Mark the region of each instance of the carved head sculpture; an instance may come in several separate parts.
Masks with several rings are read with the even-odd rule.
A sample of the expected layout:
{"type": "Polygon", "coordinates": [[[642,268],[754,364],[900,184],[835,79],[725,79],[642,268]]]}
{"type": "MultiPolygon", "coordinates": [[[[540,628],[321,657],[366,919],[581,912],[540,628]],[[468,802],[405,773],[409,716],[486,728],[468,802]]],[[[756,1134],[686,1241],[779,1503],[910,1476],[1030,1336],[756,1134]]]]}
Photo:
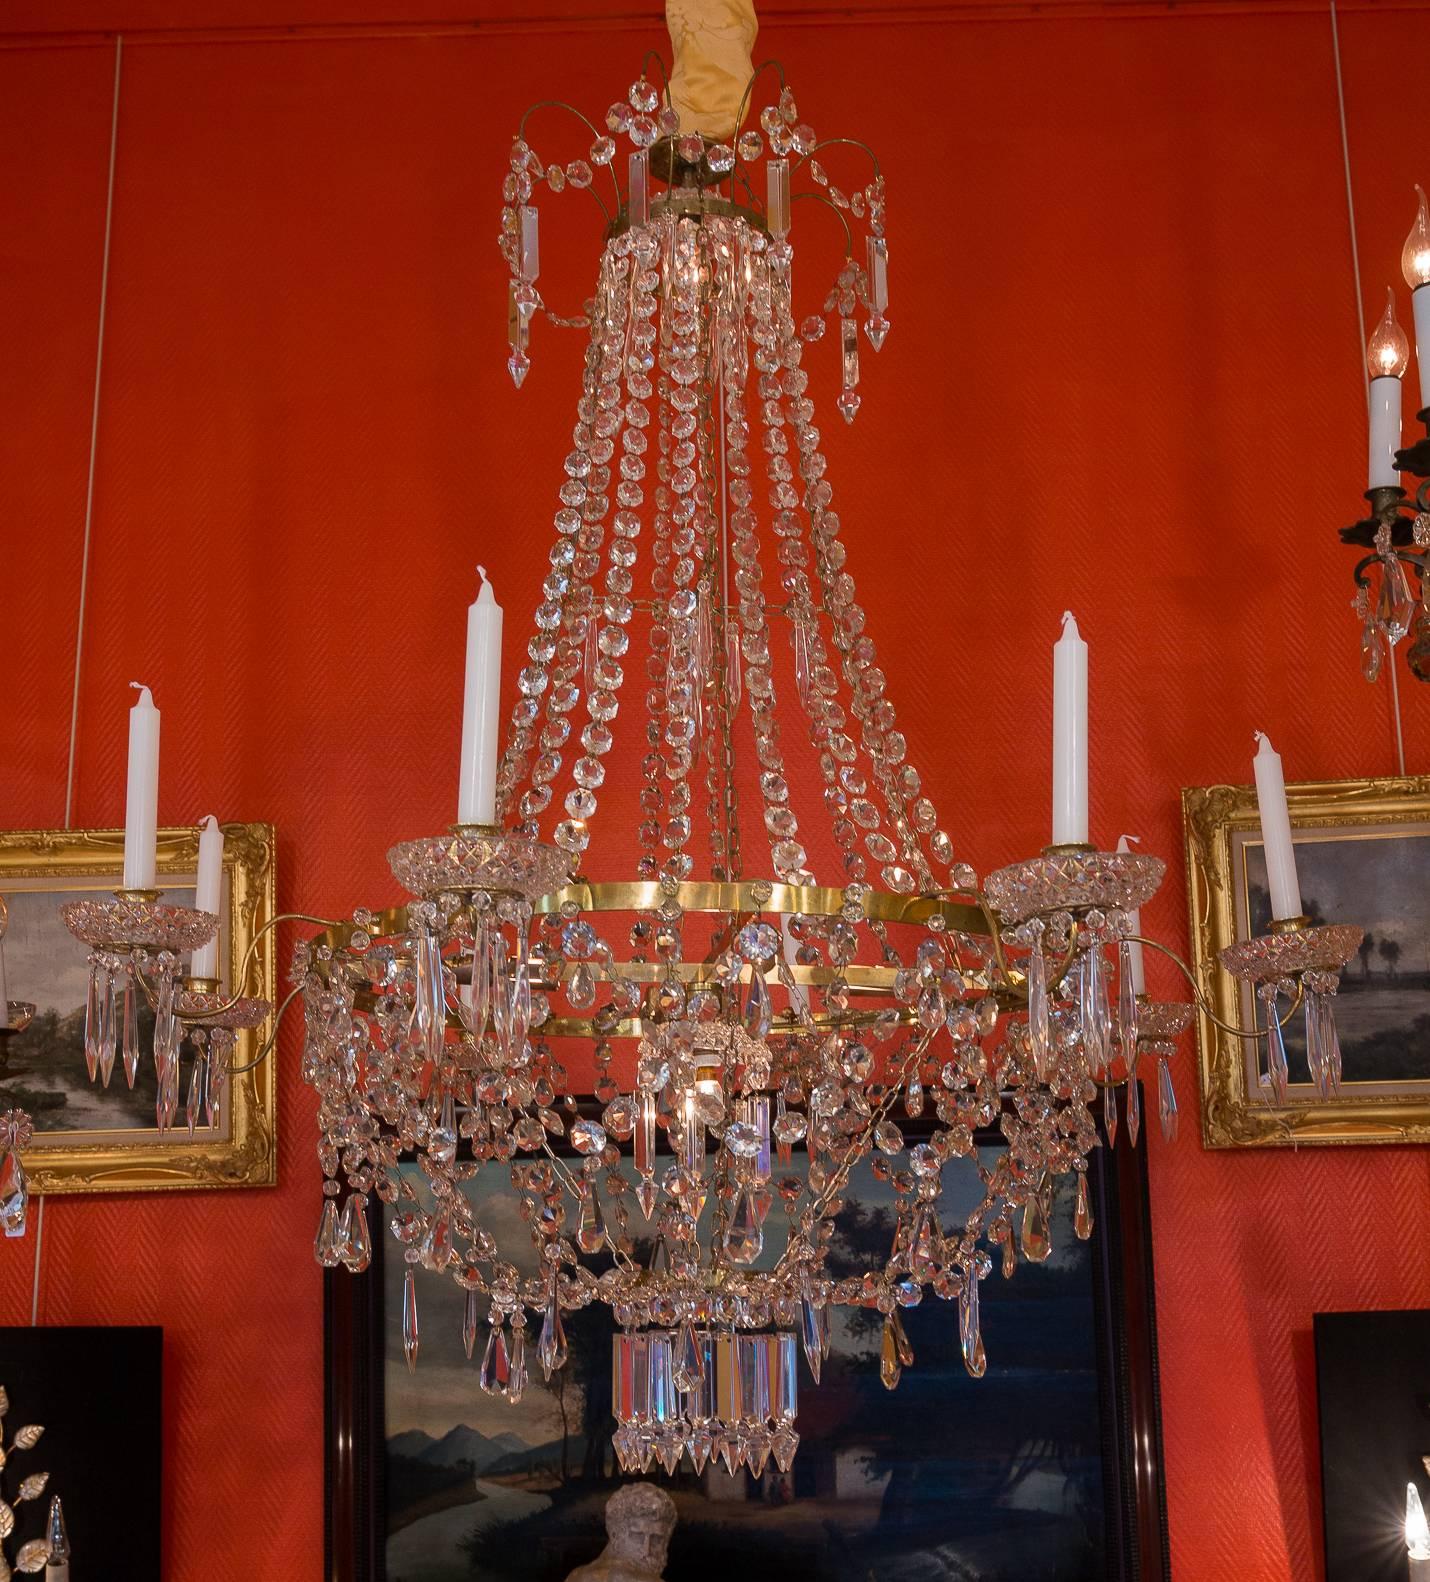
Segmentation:
{"type": "Polygon", "coordinates": [[[661,1578],[666,1564],[669,1544],[677,1519],[675,1504],[665,1492],[653,1484],[638,1483],[623,1486],[608,1501],[604,1512],[610,1553],[622,1562],[646,1572],[653,1578],[661,1578]]]}

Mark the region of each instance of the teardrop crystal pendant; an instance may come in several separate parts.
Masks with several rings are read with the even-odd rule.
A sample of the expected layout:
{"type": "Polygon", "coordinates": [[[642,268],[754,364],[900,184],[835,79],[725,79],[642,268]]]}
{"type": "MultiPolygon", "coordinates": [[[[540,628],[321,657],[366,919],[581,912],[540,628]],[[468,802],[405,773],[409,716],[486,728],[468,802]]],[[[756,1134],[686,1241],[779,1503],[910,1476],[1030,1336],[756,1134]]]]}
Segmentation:
{"type": "Polygon", "coordinates": [[[87,988],[84,1045],[84,1054],[88,1076],[91,1083],[95,1080],[98,1072],[100,1039],[100,974],[102,970],[96,961],[91,957],[87,988]]]}
{"type": "Polygon", "coordinates": [[[981,1334],[980,1321],[979,1284],[976,1272],[971,1268],[965,1270],[963,1286],[959,1298],[959,1318],[960,1348],[967,1372],[973,1377],[981,1378],[986,1370],[986,1359],[981,1334]]]}
{"type": "Polygon", "coordinates": [[[1132,968],[1130,943],[1124,939],[1119,942],[1118,979],[1118,1037],[1128,1078],[1134,1077],[1137,1059],[1138,1015],[1132,968]]]}
{"type": "Polygon", "coordinates": [[[117,1030],[115,1014],[114,974],[106,971],[101,991],[98,1063],[102,1086],[107,1089],[115,1062],[117,1045],[117,1030]]]}
{"type": "Polygon", "coordinates": [[[1090,1238],[1093,1230],[1094,1222],[1090,1201],[1090,1193],[1086,1171],[1079,1171],[1074,1220],[1074,1231],[1078,1239],[1085,1241],[1090,1238]]]}
{"type": "Polygon", "coordinates": [[[1376,608],[1376,621],[1388,644],[1395,645],[1408,634],[1413,619],[1415,603],[1403,565],[1393,550],[1382,555],[1380,588],[1376,608]]]}
{"type": "Polygon", "coordinates": [[[1117,1094],[1117,1087],[1109,1083],[1103,1090],[1104,1104],[1104,1127],[1108,1148],[1115,1148],[1119,1121],[1117,1094]]]}
{"type": "Polygon", "coordinates": [[[819,1312],[814,1303],[811,1286],[807,1278],[803,1284],[801,1296],[801,1340],[804,1353],[813,1380],[816,1385],[820,1382],[823,1353],[819,1312]]]}
{"type": "Polygon", "coordinates": [[[493,1320],[478,1377],[479,1386],[484,1392],[492,1394],[505,1394],[509,1383],[510,1369],[504,1326],[499,1315],[492,1314],[493,1320]]]}
{"type": "Polygon", "coordinates": [[[518,1405],[524,1393],[528,1379],[525,1357],[525,1333],[524,1322],[520,1314],[513,1319],[509,1349],[509,1381],[507,1391],[508,1402],[512,1405],[518,1405]]]}
{"type": "Polygon", "coordinates": [[[1046,1178],[1028,1198],[1024,1208],[1020,1240],[1022,1256],[1030,1263],[1041,1263],[1047,1260],[1052,1250],[1051,1238],[1043,1192],[1050,1187],[1046,1178]]]}
{"type": "Polygon", "coordinates": [[[476,1288],[468,1288],[465,1294],[464,1316],[462,1334],[464,1351],[468,1362],[473,1358],[476,1337],[479,1332],[479,1296],[476,1288]]]}
{"type": "Polygon", "coordinates": [[[138,1020],[138,990],[131,974],[127,975],[123,992],[121,1050],[122,1060],[127,1087],[132,1091],[136,1082],[140,1051],[138,1020]]]}
{"type": "Polygon", "coordinates": [[[748,1187],[740,1187],[737,1192],[724,1237],[724,1246],[733,1263],[743,1266],[753,1264],[763,1251],[764,1237],[753,1194],[748,1187]]]}
{"type": "Polygon", "coordinates": [[[589,1183],[581,1201],[577,1240],[581,1250],[589,1255],[599,1252],[606,1243],[607,1229],[594,1183],[589,1183]]]}
{"type": "Polygon", "coordinates": [[[1127,1082],[1126,1113],[1127,1134],[1130,1144],[1133,1148],[1137,1146],[1140,1134],[1141,1122],[1141,1084],[1134,1076],[1127,1082]]]}
{"type": "Polygon", "coordinates": [[[330,1197],[325,1199],[314,1244],[315,1259],[324,1267],[335,1268],[342,1263],[343,1242],[335,1200],[330,1197]]]}
{"type": "Polygon", "coordinates": [[[0,1223],[7,1238],[16,1238],[25,1235],[29,1194],[29,1183],[17,1151],[11,1148],[0,1161],[0,1223]]]}
{"type": "Polygon", "coordinates": [[[365,1271],[371,1262],[371,1245],[366,1214],[367,1200],[361,1193],[353,1192],[345,1201],[340,1225],[343,1247],[343,1261],[350,1271],[356,1274],[365,1271]]]}
{"type": "Polygon", "coordinates": [[[548,1300],[538,1344],[538,1357],[547,1381],[565,1365],[568,1357],[568,1347],[558,1301],[554,1293],[548,1300]]]}
{"type": "Polygon", "coordinates": [[[1176,1141],[1178,1133],[1178,1108],[1168,1063],[1164,1058],[1157,1061],[1158,1069],[1158,1086],[1160,1122],[1164,1140],[1170,1143],[1176,1141]]]}
{"type": "Polygon", "coordinates": [[[1042,929],[1036,935],[1028,959],[1027,974],[1029,1039],[1038,1081],[1046,1081],[1050,1064],[1051,1046],[1051,1031],[1046,978],[1046,964],[1042,947],[1042,929]]]}
{"type": "Polygon", "coordinates": [[[1274,996],[1266,1000],[1267,1028],[1268,1067],[1272,1097],[1277,1105],[1282,1106],[1286,1103],[1289,1079],[1289,1068],[1283,1032],[1277,1012],[1277,1003],[1274,996]]]}
{"type": "Polygon", "coordinates": [[[687,1392],[698,1389],[704,1379],[704,1366],[692,1319],[687,1316],[680,1328],[674,1349],[672,1375],[676,1387],[682,1391],[687,1392]]]}
{"type": "Polygon", "coordinates": [[[409,1372],[415,1372],[420,1340],[414,1267],[409,1265],[405,1270],[403,1291],[402,1324],[403,1349],[409,1372]]]}
{"type": "Polygon", "coordinates": [[[897,1311],[889,1313],[885,1321],[881,1338],[880,1361],[880,1379],[885,1388],[891,1391],[896,1388],[901,1378],[902,1368],[895,1332],[897,1321],[897,1311]]]}

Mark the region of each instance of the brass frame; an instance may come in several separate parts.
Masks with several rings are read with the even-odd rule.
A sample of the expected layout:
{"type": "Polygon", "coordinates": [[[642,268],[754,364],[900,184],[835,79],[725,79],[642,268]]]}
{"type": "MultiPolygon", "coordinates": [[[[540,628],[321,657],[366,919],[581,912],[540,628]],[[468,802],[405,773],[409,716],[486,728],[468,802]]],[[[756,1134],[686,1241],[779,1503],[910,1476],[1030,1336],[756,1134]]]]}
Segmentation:
{"type": "MultiPolygon", "coordinates": [[[[146,1129],[135,1143],[116,1143],[108,1133],[103,1143],[46,1146],[41,1132],[24,1156],[33,1191],[43,1195],[276,1186],[276,1062],[270,1057],[250,1071],[241,1070],[263,1045],[266,1027],[238,1032],[229,1087],[229,1137],[216,1142],[199,1130],[191,1141],[182,1124],[162,1137],[146,1129]]],[[[274,999],[275,943],[272,928],[258,938],[246,984],[235,981],[241,961],[275,912],[274,829],[269,823],[225,824],[224,868],[229,881],[227,931],[221,925],[222,972],[230,990],[274,999]]],[[[113,891],[122,872],[123,830],[25,830],[0,832],[0,895],[17,879],[52,881],[54,887],[113,891]]],[[[196,828],[160,828],[157,845],[157,881],[196,871],[198,848],[196,828]]],[[[75,940],[72,947],[82,961],[85,947],[75,940]]]]}
{"type": "MultiPolygon", "coordinates": [[[[1414,1093],[1357,1095],[1351,1070],[1339,1098],[1318,1101],[1309,1085],[1293,1090],[1285,1107],[1268,1106],[1247,1092],[1247,1045],[1219,1030],[1199,1005],[1197,1031],[1202,1140],[1207,1148],[1407,1143],[1430,1142],[1430,1076],[1414,1093]]],[[[1219,967],[1218,952],[1238,938],[1233,837],[1259,829],[1255,791],[1250,786],[1220,786],[1182,789],[1182,807],[1187,865],[1191,954],[1198,991],[1214,1012],[1227,1022],[1245,1020],[1245,988],[1219,967]]],[[[1353,829],[1420,822],[1430,837],[1430,776],[1309,782],[1287,786],[1293,831],[1353,829]]]]}

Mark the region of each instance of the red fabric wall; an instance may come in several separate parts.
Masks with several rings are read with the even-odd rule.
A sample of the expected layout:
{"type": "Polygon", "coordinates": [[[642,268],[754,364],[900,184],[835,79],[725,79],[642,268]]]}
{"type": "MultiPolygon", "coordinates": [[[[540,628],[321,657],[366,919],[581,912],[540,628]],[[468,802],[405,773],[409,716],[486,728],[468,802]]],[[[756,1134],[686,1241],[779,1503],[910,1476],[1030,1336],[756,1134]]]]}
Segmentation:
{"type": "MultiPolygon", "coordinates": [[[[75,777],[76,824],[122,819],[125,683],[149,681],[166,715],[161,818],[270,818],[280,830],[280,904],[333,912],[393,897],[383,853],[393,839],[443,829],[453,813],[462,616],[481,557],[507,604],[511,666],[538,584],[580,358],[579,338],[539,327],[534,371],[518,397],[504,374],[504,272],[493,242],[507,143],[522,105],[552,93],[599,115],[662,33],[578,0],[479,30],[223,34],[222,27],[335,21],[331,5],[19,0],[0,39],[0,561],[6,635],[0,823],[59,826],[64,813],[113,61],[104,26],[211,28],[127,39],[75,777]]],[[[1058,6],[828,15],[801,3],[766,23],[761,50],[786,60],[807,120],[875,143],[890,180],[893,333],[865,371],[863,412],[851,430],[833,417],[833,354],[812,363],[852,559],[916,759],[966,854],[982,871],[1046,839],[1049,645],[1069,604],[1092,645],[1094,833],[1133,829],[1171,864],[1147,923],[1185,946],[1177,788],[1247,776],[1253,728],[1271,731],[1293,777],[1350,776],[1394,769],[1387,693],[1359,679],[1347,557],[1334,538],[1363,487],[1363,399],[1329,17],[1315,10],[1058,6]]],[[[1430,1200],[1423,1149],[1204,1154],[1191,1115],[1178,1148],[1151,1141],[1173,1557],[1179,1578],[1305,1579],[1320,1568],[1311,1312],[1430,1302],[1430,1200]]],[[[152,1322],[166,1327],[166,1576],[222,1582],[318,1574],[322,1531],[321,1333],[312,1117],[291,1038],[282,1050],[277,1191],[53,1201],[47,1210],[40,1312],[43,1323],[152,1322]]],[[[1413,182],[1430,174],[1405,135],[1411,64],[1430,52],[1430,10],[1419,6],[1341,11],[1349,132],[1368,300],[1396,275],[1413,182]]],[[[597,238],[573,208],[564,251],[546,238],[547,284],[579,301],[597,238]]],[[[0,1323],[29,1320],[33,1241],[0,1245],[0,1323]]],[[[1406,764],[1427,765],[1430,697],[1404,682],[1406,764]]],[[[387,1],[340,14],[372,21],[400,8],[387,1]]],[[[1192,1111],[1190,1050],[1179,1075],[1192,1111]]]]}

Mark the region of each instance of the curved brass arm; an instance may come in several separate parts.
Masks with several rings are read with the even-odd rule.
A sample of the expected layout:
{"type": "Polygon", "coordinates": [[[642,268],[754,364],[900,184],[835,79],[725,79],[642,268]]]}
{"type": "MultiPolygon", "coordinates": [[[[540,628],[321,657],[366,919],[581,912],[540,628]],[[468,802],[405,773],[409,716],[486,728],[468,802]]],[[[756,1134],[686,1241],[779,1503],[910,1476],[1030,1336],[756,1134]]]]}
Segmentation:
{"type": "MultiPolygon", "coordinates": [[[[299,922],[319,926],[328,931],[335,931],[345,926],[342,920],[334,920],[303,913],[292,912],[277,914],[268,920],[256,931],[241,960],[235,980],[239,987],[233,997],[207,1010],[202,1016],[190,1019],[200,1023],[225,1014],[246,997],[242,990],[248,981],[248,974],[257,956],[259,943],[266,934],[287,922],[299,922]]],[[[152,1009],[155,1003],[152,988],[145,982],[144,991],[152,1009]]],[[[356,929],[359,925],[350,923],[351,928],[356,929]]]]}
{"type": "MultiPolygon", "coordinates": [[[[1254,1041],[1264,1036],[1265,1029],[1255,1028],[1249,1030],[1224,1021],[1210,1008],[1190,968],[1174,951],[1158,941],[1141,935],[1122,936],[1130,942],[1138,943],[1158,951],[1173,962],[1186,979],[1199,1010],[1219,1028],[1241,1039],[1254,1041]]],[[[1281,1027],[1286,1027],[1302,1003],[1304,996],[1304,987],[1298,979],[1295,994],[1285,1016],[1276,1018],[1281,1027]]]]}
{"type": "Polygon", "coordinates": [[[820,140],[791,167],[791,177],[819,152],[831,146],[846,145],[856,147],[865,153],[871,161],[876,179],[882,175],[880,163],[871,146],[859,139],[843,136],[820,140]]]}
{"type": "MultiPolygon", "coordinates": [[[[524,112],[519,123],[518,135],[524,139],[528,120],[537,111],[549,108],[565,110],[583,123],[597,141],[606,135],[593,122],[574,106],[565,101],[551,99],[536,102],[528,106],[524,112]]],[[[621,194],[613,162],[607,165],[612,183],[616,207],[619,211],[621,194]]],[[[609,224],[612,216],[593,185],[588,189],[600,206],[609,224]]]]}
{"type": "Polygon", "coordinates": [[[273,1024],[269,1035],[254,1059],[244,1064],[227,1068],[230,1075],[241,1075],[256,1069],[271,1053],[275,1046],[283,1016],[293,1001],[302,991],[303,985],[299,984],[289,991],[278,1007],[273,1017],[273,1024]]]}

